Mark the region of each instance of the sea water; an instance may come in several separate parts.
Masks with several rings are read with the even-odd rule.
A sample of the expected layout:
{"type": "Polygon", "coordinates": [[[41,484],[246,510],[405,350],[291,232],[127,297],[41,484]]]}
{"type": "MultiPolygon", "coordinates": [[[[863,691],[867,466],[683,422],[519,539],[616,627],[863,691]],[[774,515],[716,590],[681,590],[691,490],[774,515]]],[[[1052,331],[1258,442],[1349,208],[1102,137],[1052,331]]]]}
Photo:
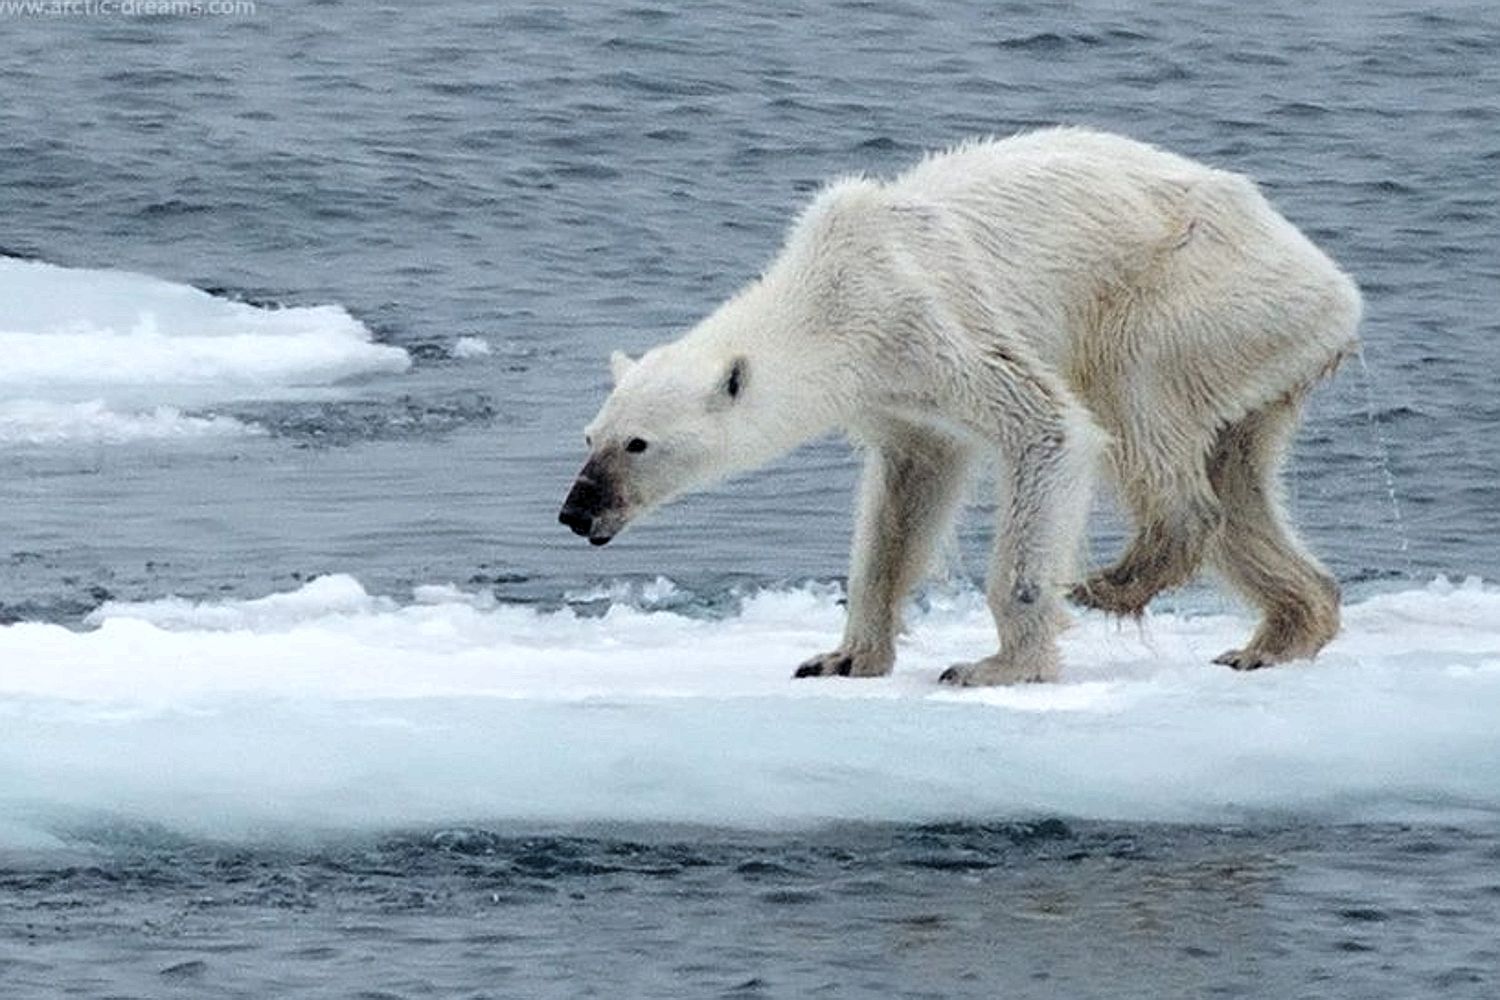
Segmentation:
{"type": "MultiPolygon", "coordinates": [[[[0,990],[7,996],[1492,996],[1500,787],[1500,531],[1493,291],[1500,276],[1500,16],[1483,4],[1292,4],[1258,5],[839,4],[267,6],[234,17],[6,16],[0,120],[0,450],[7,532],[0,560],[0,990]],[[792,667],[837,640],[857,456],[830,440],[677,506],[600,551],[578,543],[553,518],[582,454],[581,429],[607,389],[606,355],[676,335],[766,264],[796,209],[830,176],[898,171],[929,147],[1061,120],[1116,129],[1246,173],[1362,283],[1366,358],[1316,393],[1288,471],[1289,502],[1305,537],[1346,585],[1346,630],[1317,663],[1242,676],[1208,665],[1254,626],[1244,609],[1205,586],[1163,598],[1138,625],[1084,615],[1065,638],[1061,685],[957,692],[934,683],[944,665],[985,653],[993,635],[977,588],[992,521],[981,486],[943,577],[918,597],[892,678],[791,682],[792,667]]],[[[1102,562],[1121,541],[1120,521],[1102,500],[1089,549],[1102,562]]]]}

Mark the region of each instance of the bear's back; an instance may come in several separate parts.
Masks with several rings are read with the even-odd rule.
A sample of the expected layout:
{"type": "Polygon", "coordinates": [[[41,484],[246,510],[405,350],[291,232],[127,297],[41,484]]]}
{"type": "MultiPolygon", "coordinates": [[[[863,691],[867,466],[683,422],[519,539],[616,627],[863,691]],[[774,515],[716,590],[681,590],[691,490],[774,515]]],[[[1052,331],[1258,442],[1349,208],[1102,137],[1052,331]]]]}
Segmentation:
{"type": "Polygon", "coordinates": [[[1003,268],[1025,267],[1036,293],[1073,301],[1090,296],[1092,284],[1130,284],[1132,277],[1157,266],[1168,255],[1185,266],[1206,254],[1290,260],[1328,280],[1338,276],[1336,267],[1270,205],[1250,178],[1200,163],[1133,139],[1084,128],[1058,127],[997,140],[975,141],[932,156],[884,186],[886,198],[925,205],[944,214],[966,237],[970,247],[1003,268]],[[1188,240],[1193,232],[1212,239],[1188,240]]]}
{"type": "MultiPolygon", "coordinates": [[[[1043,361],[1060,373],[1097,365],[1127,329],[1146,339],[1229,324],[1229,318],[1209,315],[1219,303],[1260,303],[1272,322],[1277,310],[1311,302],[1337,302],[1332,312],[1349,313],[1358,293],[1336,265],[1269,204],[1251,180],[1124,137],[1080,128],[1054,128],[999,140],[976,141],[932,156],[884,187],[888,199],[928,205],[955,236],[953,255],[976,265],[991,310],[1010,318],[1043,361]],[[1197,309],[1191,322],[1182,317],[1190,305],[1197,309]]],[[[1303,333],[1321,360],[1329,343],[1337,347],[1350,337],[1346,323],[1303,333]]]]}
{"type": "Polygon", "coordinates": [[[1043,182],[1066,185],[1087,180],[1098,189],[1159,182],[1180,184],[1234,176],[1146,143],[1118,135],[1079,127],[1054,127],[1000,139],[975,140],[929,156],[888,185],[893,192],[945,201],[980,193],[991,196],[1003,188],[1029,189],[1043,182]]]}

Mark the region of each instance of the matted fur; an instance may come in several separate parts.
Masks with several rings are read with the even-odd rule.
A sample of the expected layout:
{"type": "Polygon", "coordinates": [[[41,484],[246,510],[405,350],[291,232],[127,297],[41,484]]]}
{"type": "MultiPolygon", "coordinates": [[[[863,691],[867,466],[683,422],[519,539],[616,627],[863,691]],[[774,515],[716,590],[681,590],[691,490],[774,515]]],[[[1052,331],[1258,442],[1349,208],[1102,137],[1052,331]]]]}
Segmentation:
{"type": "Polygon", "coordinates": [[[987,588],[1001,643],[995,656],[950,668],[943,679],[964,685],[1046,680],[1056,676],[1063,595],[1117,614],[1136,614],[1161,589],[1181,584],[1208,558],[1266,615],[1251,644],[1220,659],[1246,668],[1314,654],[1338,629],[1337,587],[1294,537],[1277,501],[1276,473],[1305,390],[1355,349],[1361,299],[1352,280],[1268,204],[1251,181],[1122,137],[1069,127],[974,143],[934,155],[890,182],[854,177],[828,186],[802,214],[770,269],[679,340],[614,364],[617,386],[590,427],[590,494],[609,498],[581,530],[605,542],[639,514],[691,488],[768,460],[814,437],[840,429],[869,448],[850,575],[848,628],[838,649],[801,666],[798,675],[880,675],[891,670],[902,599],[927,569],[977,457],[999,460],[1000,519],[987,588]],[[1098,467],[1115,481],[1138,530],[1119,563],[1080,582],[1074,562],[1098,467]],[[636,455],[625,448],[632,438],[650,447],[636,455]]]}

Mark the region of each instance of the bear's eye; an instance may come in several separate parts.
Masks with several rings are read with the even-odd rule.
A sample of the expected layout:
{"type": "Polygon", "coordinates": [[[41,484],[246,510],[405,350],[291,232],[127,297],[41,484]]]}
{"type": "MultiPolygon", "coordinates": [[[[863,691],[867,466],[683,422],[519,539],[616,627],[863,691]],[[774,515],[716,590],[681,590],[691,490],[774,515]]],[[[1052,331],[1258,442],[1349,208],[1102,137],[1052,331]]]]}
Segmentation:
{"type": "Polygon", "coordinates": [[[592,448],[592,436],[587,434],[585,436],[585,441],[586,447],[592,448]]]}
{"type": "Polygon", "coordinates": [[[626,451],[632,453],[640,453],[646,451],[649,443],[640,437],[630,438],[625,447],[626,451]]]}

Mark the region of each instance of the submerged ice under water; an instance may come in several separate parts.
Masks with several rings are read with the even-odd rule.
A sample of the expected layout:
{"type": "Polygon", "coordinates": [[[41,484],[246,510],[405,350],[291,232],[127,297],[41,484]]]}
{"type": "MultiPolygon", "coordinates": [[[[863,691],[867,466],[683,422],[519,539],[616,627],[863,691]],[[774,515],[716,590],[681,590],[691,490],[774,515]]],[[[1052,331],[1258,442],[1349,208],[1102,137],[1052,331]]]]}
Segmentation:
{"type": "Polygon", "coordinates": [[[682,828],[640,828],[601,834],[455,828],[259,850],[166,841],[145,831],[115,831],[109,856],[70,855],[69,864],[0,869],[0,972],[12,994],[38,1000],[97,994],[167,998],[478,996],[547,999],[592,995],[640,998],[867,996],[991,1000],[995,997],[1130,997],[1196,1000],[1205,996],[1487,997],[1499,953],[1491,931],[1500,914],[1492,836],[1448,828],[1263,826],[1243,829],[1074,823],[1054,819],[1018,824],[945,823],[895,827],[841,826],[806,834],[762,835],[682,828]]]}

